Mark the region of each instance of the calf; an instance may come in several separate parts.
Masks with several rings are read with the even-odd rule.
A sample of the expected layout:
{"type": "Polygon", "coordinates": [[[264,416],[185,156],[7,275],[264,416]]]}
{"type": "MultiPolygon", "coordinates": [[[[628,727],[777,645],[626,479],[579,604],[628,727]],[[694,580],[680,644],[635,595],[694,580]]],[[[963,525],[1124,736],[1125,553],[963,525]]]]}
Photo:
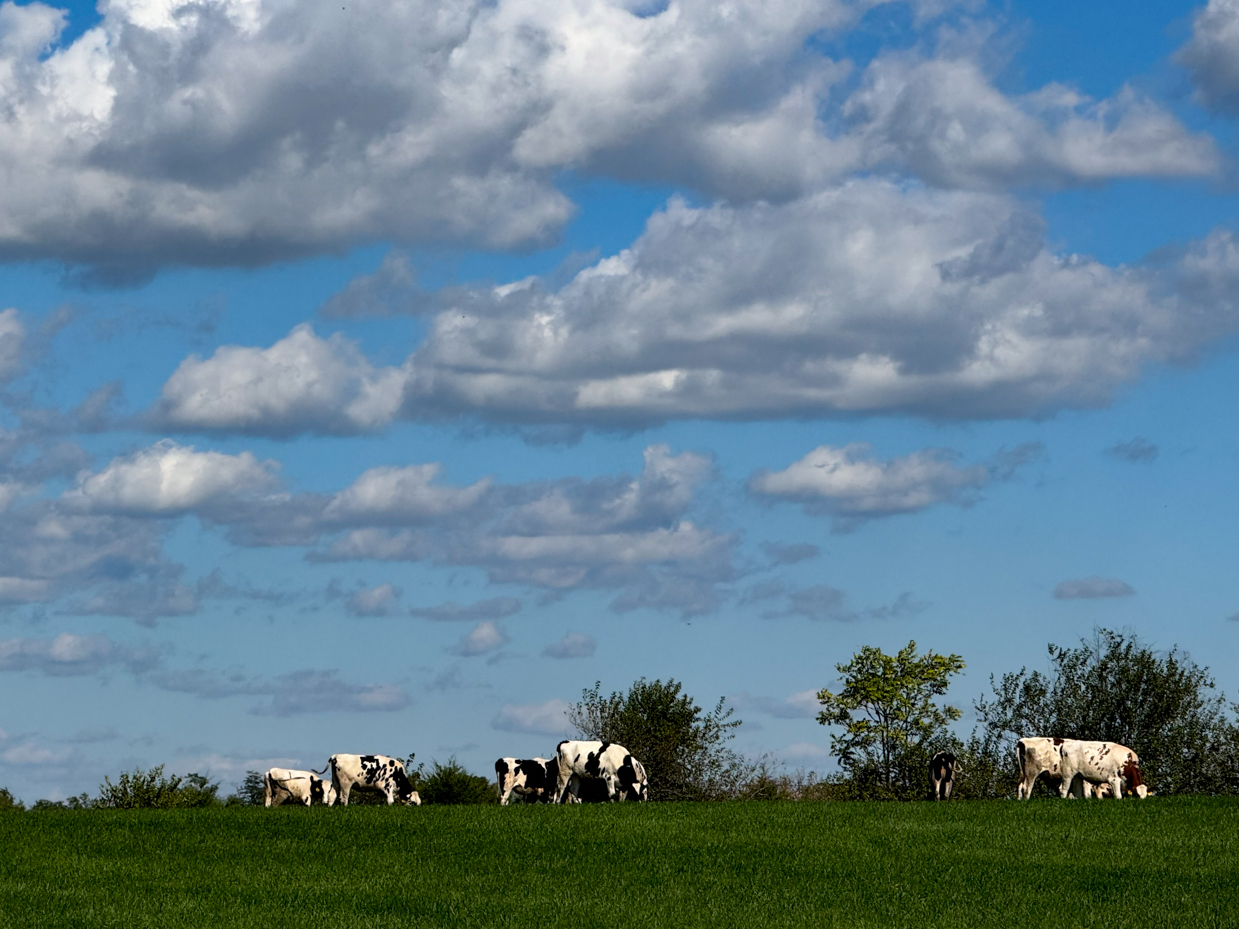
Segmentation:
{"type": "Polygon", "coordinates": [[[949,800],[952,792],[953,782],[957,759],[953,753],[942,751],[935,754],[929,764],[929,775],[932,800],[949,800]]]}
{"type": "Polygon", "coordinates": [[[557,745],[558,781],[556,795],[556,802],[579,802],[582,782],[598,780],[605,785],[607,797],[611,802],[627,800],[644,801],[649,800],[648,779],[642,764],[623,747],[614,743],[595,741],[573,741],[565,740],[557,745]]]}
{"type": "Polygon", "coordinates": [[[335,754],[330,757],[328,764],[332,773],[332,785],[342,805],[347,807],[351,790],[355,787],[382,792],[386,798],[387,804],[391,805],[398,801],[407,805],[420,805],[420,798],[406,775],[402,761],[387,756],[374,755],[335,754]]]}
{"type": "Polygon", "coordinates": [[[1101,741],[1066,740],[1061,747],[1061,771],[1060,796],[1066,798],[1069,794],[1081,798],[1091,792],[1099,792],[1100,785],[1108,784],[1110,793],[1116,799],[1121,799],[1125,791],[1141,799],[1147,796],[1148,790],[1142,779],[1138,757],[1135,752],[1117,743],[1101,741]]]}
{"type": "Polygon", "coordinates": [[[278,806],[286,802],[292,802],[310,806],[316,803],[333,806],[337,795],[334,786],[326,782],[314,772],[279,768],[270,768],[264,776],[264,807],[278,806]]]}
{"type": "Polygon", "coordinates": [[[558,759],[519,759],[512,757],[499,758],[495,763],[497,786],[500,805],[509,805],[514,795],[520,802],[549,802],[554,799],[558,780],[558,759]]]}

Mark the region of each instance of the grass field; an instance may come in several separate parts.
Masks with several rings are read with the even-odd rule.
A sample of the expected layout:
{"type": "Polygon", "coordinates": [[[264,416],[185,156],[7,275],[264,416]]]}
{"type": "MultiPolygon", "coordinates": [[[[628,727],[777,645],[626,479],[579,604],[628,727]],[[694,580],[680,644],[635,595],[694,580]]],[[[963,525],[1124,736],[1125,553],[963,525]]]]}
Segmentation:
{"type": "Polygon", "coordinates": [[[0,927],[350,927],[391,926],[432,927],[862,927],[1239,927],[1239,800],[1155,798],[1145,802],[807,803],[665,804],[570,807],[246,808],[182,811],[12,813],[0,816],[0,927]]]}

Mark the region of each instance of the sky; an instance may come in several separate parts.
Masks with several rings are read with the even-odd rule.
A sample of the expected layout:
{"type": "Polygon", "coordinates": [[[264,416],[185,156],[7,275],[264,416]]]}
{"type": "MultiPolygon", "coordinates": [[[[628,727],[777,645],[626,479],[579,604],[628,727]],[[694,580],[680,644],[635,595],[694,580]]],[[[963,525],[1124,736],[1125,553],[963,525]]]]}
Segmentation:
{"type": "Polygon", "coordinates": [[[814,695],[862,645],[960,653],[968,666],[948,692],[966,736],[991,675],[1047,665],[1046,644],[1073,645],[1099,627],[1128,630],[1158,650],[1179,647],[1239,696],[1235,389],[1239,372],[1239,1],[1128,3],[830,0],[340,0],[103,0],[98,7],[0,3],[0,784],[25,801],[75,795],[135,767],[206,773],[230,791],[250,769],[321,766],[336,751],[457,760],[483,774],[498,756],[547,756],[572,730],[565,713],[585,688],[673,678],[705,708],[723,696],[743,721],[733,747],[798,769],[833,769],[814,695]]]}

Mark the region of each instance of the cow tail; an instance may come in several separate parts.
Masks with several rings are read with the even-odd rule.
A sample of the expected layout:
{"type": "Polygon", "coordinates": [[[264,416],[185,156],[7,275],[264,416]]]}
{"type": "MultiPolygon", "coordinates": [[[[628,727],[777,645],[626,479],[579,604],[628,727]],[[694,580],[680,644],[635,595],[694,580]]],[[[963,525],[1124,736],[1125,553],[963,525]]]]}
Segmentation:
{"type": "Polygon", "coordinates": [[[320,770],[315,770],[314,773],[320,776],[324,775],[328,769],[332,767],[332,762],[335,756],[332,756],[328,761],[324,768],[320,770]]]}

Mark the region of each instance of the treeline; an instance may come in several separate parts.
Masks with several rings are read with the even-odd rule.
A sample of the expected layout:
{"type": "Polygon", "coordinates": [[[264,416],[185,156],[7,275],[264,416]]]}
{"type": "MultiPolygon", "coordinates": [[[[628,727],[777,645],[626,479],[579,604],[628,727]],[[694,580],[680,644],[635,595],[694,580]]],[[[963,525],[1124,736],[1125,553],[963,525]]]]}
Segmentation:
{"type": "MultiPolygon", "coordinates": [[[[644,763],[654,801],[920,799],[927,795],[927,767],[934,753],[947,750],[957,756],[955,799],[989,799],[1013,796],[1018,779],[1013,755],[1016,739],[1030,735],[1119,742],[1139,753],[1144,778],[1158,794],[1239,794],[1239,729],[1234,718],[1237,707],[1228,703],[1208,671],[1175,648],[1160,654],[1130,634],[1101,629],[1075,647],[1049,646],[1047,671],[1022,669],[990,678],[990,691],[973,702],[976,724],[966,740],[950,729],[963,713],[944,700],[952,679],[965,668],[962,656],[918,652],[915,641],[891,656],[869,646],[836,667],[843,687],[819,690],[817,723],[831,727],[831,750],[840,770],[826,777],[806,770],[791,771],[769,757],[749,758],[729,747],[742,723],[722,698],[706,710],[674,680],[637,681],[626,691],[603,694],[600,682],[584,691],[567,715],[581,738],[621,743],[644,763]]],[[[85,794],[62,801],[40,800],[33,808],[106,809],[195,807],[263,804],[263,773],[250,770],[235,795],[219,798],[219,785],[201,775],[165,776],[162,767],[120,775],[115,785],[106,777],[96,798],[85,794]]],[[[493,779],[469,772],[454,759],[414,767],[411,754],[405,767],[424,804],[497,803],[493,779]]],[[[0,789],[0,809],[23,809],[6,790],[0,789]]],[[[381,795],[356,792],[352,803],[382,803],[381,795]]]]}

